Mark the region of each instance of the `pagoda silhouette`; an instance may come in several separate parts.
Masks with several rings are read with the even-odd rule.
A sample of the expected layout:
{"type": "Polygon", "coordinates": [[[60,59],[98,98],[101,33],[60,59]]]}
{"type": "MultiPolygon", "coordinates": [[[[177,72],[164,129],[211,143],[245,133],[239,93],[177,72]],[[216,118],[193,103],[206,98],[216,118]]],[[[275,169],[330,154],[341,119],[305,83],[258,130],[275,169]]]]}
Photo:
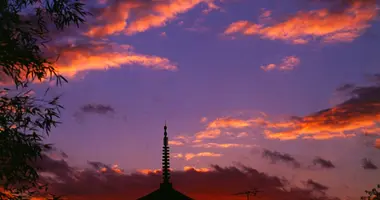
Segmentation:
{"type": "Polygon", "coordinates": [[[180,192],[174,189],[171,182],[170,181],[170,155],[168,143],[167,128],[166,124],[165,123],[164,130],[163,146],[162,165],[162,173],[163,181],[160,185],[159,189],[156,190],[147,195],[137,199],[138,200],[193,200],[192,198],[188,197],[180,192]]]}

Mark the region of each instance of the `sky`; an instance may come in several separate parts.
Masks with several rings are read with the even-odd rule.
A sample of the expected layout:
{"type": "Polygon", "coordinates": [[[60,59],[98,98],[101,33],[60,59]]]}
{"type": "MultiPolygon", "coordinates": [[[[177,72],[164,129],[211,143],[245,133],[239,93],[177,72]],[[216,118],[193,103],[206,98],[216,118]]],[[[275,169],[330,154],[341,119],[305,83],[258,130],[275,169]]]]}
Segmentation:
{"type": "Polygon", "coordinates": [[[41,95],[50,86],[50,96],[62,95],[61,102],[64,107],[60,124],[45,141],[55,144],[57,150],[45,160],[45,177],[54,177],[51,189],[72,199],[135,199],[159,187],[163,125],[167,122],[171,151],[171,167],[174,187],[191,197],[198,199],[246,199],[232,194],[254,188],[262,189],[260,199],[310,199],[312,195],[327,199],[356,199],[380,182],[380,76],[378,2],[374,0],[336,0],[326,1],[292,0],[285,1],[269,0],[85,0],[86,8],[93,14],[80,28],[72,27],[62,32],[53,32],[52,39],[45,52],[61,55],[55,64],[56,69],[69,80],[61,88],[48,83],[35,83],[35,96],[41,95]]]}

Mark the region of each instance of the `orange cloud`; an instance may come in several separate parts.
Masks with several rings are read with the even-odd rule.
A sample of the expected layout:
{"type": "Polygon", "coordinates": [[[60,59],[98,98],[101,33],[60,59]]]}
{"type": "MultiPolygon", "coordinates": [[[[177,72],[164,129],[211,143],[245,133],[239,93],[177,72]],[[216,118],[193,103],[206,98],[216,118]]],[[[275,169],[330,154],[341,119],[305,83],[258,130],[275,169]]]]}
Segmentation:
{"type": "Polygon", "coordinates": [[[161,169],[140,169],[136,171],[138,172],[145,175],[154,174],[156,174],[161,173],[161,169]]]}
{"type": "MultiPolygon", "coordinates": [[[[287,130],[281,131],[273,131],[267,130],[265,133],[268,138],[277,139],[291,139],[300,138],[311,139],[309,138],[318,139],[327,139],[339,137],[343,138],[355,136],[353,133],[348,133],[348,132],[375,126],[377,122],[380,122],[380,114],[374,113],[366,113],[370,110],[380,112],[380,104],[366,104],[354,106],[350,105],[341,105],[334,108],[325,110],[312,115],[297,119],[293,119],[286,123],[281,123],[283,128],[287,128],[287,130]]],[[[268,127],[276,127],[276,123],[268,123],[268,127]]]]}
{"type": "Polygon", "coordinates": [[[300,59],[298,57],[294,56],[286,56],[282,61],[282,63],[277,66],[276,64],[270,64],[262,66],[260,67],[265,71],[270,71],[276,69],[276,68],[281,71],[287,71],[292,70],[297,66],[300,64],[300,59]]]}
{"type": "Polygon", "coordinates": [[[293,117],[292,119],[282,122],[272,122],[266,121],[261,123],[266,130],[264,132],[268,138],[285,140],[301,138],[308,139],[315,139],[346,138],[355,136],[358,133],[363,133],[369,135],[377,136],[379,134],[376,134],[379,129],[380,119],[380,88],[378,85],[370,86],[358,86],[352,85],[348,87],[337,89],[342,92],[348,92],[350,98],[334,107],[322,110],[307,116],[301,117],[293,117]]]}
{"type": "Polygon", "coordinates": [[[93,26],[84,34],[91,37],[98,36],[104,36],[119,33],[124,30],[127,25],[127,21],[125,21],[129,18],[131,9],[139,7],[143,5],[140,3],[129,1],[128,1],[121,3],[117,4],[117,6],[107,6],[103,11],[97,18],[97,21],[108,21],[111,23],[106,23],[102,25],[93,26]]]}
{"type": "MultiPolygon", "coordinates": [[[[359,133],[378,137],[374,145],[379,148],[380,144],[379,132],[380,128],[380,88],[378,85],[370,86],[357,86],[353,85],[344,89],[348,94],[349,98],[345,101],[331,108],[326,109],[301,117],[294,116],[289,119],[277,121],[269,119],[268,115],[262,115],[265,117],[253,117],[246,119],[242,119],[229,117],[219,118],[209,123],[208,127],[229,128],[234,128],[239,129],[243,127],[256,128],[262,128],[265,136],[270,139],[290,140],[299,139],[306,139],[323,140],[335,138],[350,138],[355,136],[359,133]]],[[[194,144],[194,147],[234,147],[239,145],[227,145],[211,143],[194,144]]],[[[236,136],[231,132],[225,132],[230,136],[236,136]]]]}
{"type": "Polygon", "coordinates": [[[371,26],[369,22],[377,17],[377,10],[376,5],[370,4],[363,1],[358,1],[353,3],[341,12],[335,12],[324,9],[308,11],[302,11],[298,12],[293,16],[282,22],[270,24],[257,24],[246,21],[240,21],[232,23],[224,32],[226,34],[241,33],[245,35],[258,35],[265,39],[276,40],[282,40],[291,42],[295,44],[304,44],[314,39],[319,39],[323,42],[329,43],[334,42],[350,42],[358,37],[367,29],[371,26]]]}
{"type": "Polygon", "coordinates": [[[169,143],[169,145],[177,146],[181,146],[185,144],[184,143],[180,141],[170,140],[169,143]]]}
{"type": "Polygon", "coordinates": [[[123,65],[140,65],[148,68],[160,70],[170,70],[172,71],[177,70],[177,66],[166,58],[156,56],[134,53],[132,47],[128,45],[123,45],[99,43],[93,43],[86,45],[80,45],[61,49],[57,48],[49,49],[53,52],[59,53],[60,57],[55,66],[59,73],[69,78],[73,77],[80,72],[92,70],[105,70],[108,68],[119,68],[123,65]]]}
{"type": "Polygon", "coordinates": [[[200,139],[198,140],[205,139],[216,138],[220,136],[221,132],[219,129],[208,129],[210,130],[206,130],[196,133],[195,135],[196,139],[200,139]]]}
{"type": "Polygon", "coordinates": [[[111,169],[113,170],[111,171],[115,171],[113,172],[120,174],[124,173],[124,170],[120,168],[119,167],[119,166],[115,164],[116,165],[113,165],[111,169]]]}
{"type": "Polygon", "coordinates": [[[205,3],[207,7],[205,12],[207,13],[213,10],[220,8],[214,4],[213,0],[172,0],[170,1],[117,1],[113,4],[101,10],[97,19],[97,25],[91,27],[86,33],[86,35],[100,37],[115,34],[124,33],[128,35],[132,35],[150,29],[164,26],[169,22],[175,19],[180,14],[185,13],[192,9],[199,4],[205,3]],[[138,12],[138,15],[134,14],[138,12]]]}
{"type": "Polygon", "coordinates": [[[189,137],[187,136],[180,135],[173,137],[177,140],[183,140],[185,142],[189,142],[189,137]]]}
{"type": "Polygon", "coordinates": [[[208,124],[207,128],[243,128],[251,126],[251,123],[252,122],[239,119],[229,117],[225,117],[223,118],[219,118],[213,121],[208,124]]]}
{"type": "Polygon", "coordinates": [[[376,140],[375,143],[375,147],[379,149],[380,149],[380,138],[376,140]]]}
{"type": "Polygon", "coordinates": [[[183,154],[179,153],[175,153],[173,154],[172,154],[174,158],[182,158],[185,156],[183,154]]]}
{"type": "Polygon", "coordinates": [[[198,172],[208,172],[212,169],[206,168],[197,168],[189,166],[185,166],[184,169],[184,171],[191,171],[192,170],[198,172]]]}
{"type": "Polygon", "coordinates": [[[99,167],[98,172],[103,173],[113,172],[117,174],[123,174],[124,172],[124,170],[120,168],[119,167],[116,163],[115,165],[113,165],[110,167],[107,166],[99,167]]]}
{"type": "Polygon", "coordinates": [[[256,145],[237,144],[235,143],[221,143],[223,144],[217,143],[207,143],[203,144],[197,144],[193,145],[193,147],[210,148],[233,148],[237,147],[244,148],[249,148],[256,147],[256,145]]]}
{"type": "Polygon", "coordinates": [[[192,153],[187,153],[185,154],[185,158],[186,160],[190,160],[196,157],[220,157],[223,155],[221,154],[210,152],[201,152],[196,154],[192,153]]]}

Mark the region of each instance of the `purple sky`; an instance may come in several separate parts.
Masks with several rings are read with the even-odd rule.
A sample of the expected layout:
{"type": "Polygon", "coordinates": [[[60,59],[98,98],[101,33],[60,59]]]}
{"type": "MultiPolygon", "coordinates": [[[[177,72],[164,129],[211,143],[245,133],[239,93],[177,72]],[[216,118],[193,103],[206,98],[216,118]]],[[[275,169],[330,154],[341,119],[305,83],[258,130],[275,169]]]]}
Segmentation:
{"type": "MultiPolygon", "coordinates": [[[[70,81],[61,88],[53,87],[52,94],[63,94],[62,103],[65,107],[62,118],[63,124],[54,130],[49,140],[68,155],[68,162],[77,166],[85,166],[88,161],[98,161],[112,165],[116,164],[128,172],[139,169],[159,169],[164,124],[167,120],[169,139],[182,145],[171,145],[172,167],[181,171],[186,166],[206,168],[213,164],[229,166],[239,162],[269,174],[285,176],[297,185],[310,178],[330,187],[328,193],[332,195],[357,197],[380,181],[379,170],[362,169],[362,159],[367,158],[380,167],[380,150],[374,147],[374,137],[362,136],[367,129],[379,130],[380,100],[378,94],[371,114],[360,109],[351,113],[343,113],[357,118],[332,118],[328,121],[320,122],[316,112],[336,106],[348,100],[335,90],[346,83],[364,87],[372,84],[367,77],[380,73],[379,56],[380,29],[374,4],[361,1],[341,7],[342,12],[332,12],[333,4],[313,4],[307,1],[295,0],[284,1],[272,0],[209,1],[204,0],[160,2],[137,1],[107,1],[111,14],[105,9],[95,10],[100,19],[93,19],[79,30],[88,33],[93,29],[103,30],[102,34],[82,36],[78,31],[70,31],[62,40],[70,43],[72,47],[60,50],[71,53],[64,54],[58,66],[70,81]],[[289,121],[284,130],[294,129],[290,134],[298,134],[302,136],[289,140],[273,139],[267,134],[272,123],[289,121]],[[291,155],[302,165],[298,169],[278,158],[275,164],[261,155],[265,149],[291,155]],[[333,169],[310,169],[316,155],[335,164],[333,169]],[[106,106],[110,112],[101,113],[95,108],[84,110],[80,108],[89,104],[106,106]],[[117,32],[106,32],[107,26],[116,27],[118,21],[129,22],[117,32]],[[248,125],[227,124],[233,120],[248,121],[248,125]],[[200,131],[209,132],[215,130],[216,134],[202,138],[200,131]],[[302,135],[310,129],[315,138],[306,139],[302,135]],[[328,139],[315,139],[319,134],[336,135],[328,139]],[[306,120],[302,122],[291,120],[291,116],[297,116],[306,120]],[[342,119],[346,120],[339,130],[334,126],[342,119]],[[235,147],[223,148],[216,144],[235,144],[235,147]],[[198,147],[214,142],[212,148],[198,147]],[[131,45],[133,49],[124,49],[119,45],[131,45]],[[185,143],[177,136],[182,136],[189,141],[185,143]],[[130,62],[123,60],[129,56],[133,57],[130,62]],[[147,23],[156,20],[160,20],[154,25],[147,23]],[[249,121],[259,118],[265,122],[249,121]],[[356,134],[342,138],[342,134],[356,134]],[[121,17],[128,12],[129,18],[121,17]],[[103,49],[96,49],[104,43],[103,49]],[[170,60],[160,62],[159,58],[170,60]],[[140,3],[148,6],[140,8],[140,3]],[[149,16],[156,11],[155,17],[149,16]],[[167,12],[157,15],[162,10],[167,12]],[[158,56],[154,60],[151,55],[158,56]]],[[[47,85],[38,85],[38,91],[44,89],[47,85]]],[[[362,104],[351,104],[355,109],[362,104]]]]}

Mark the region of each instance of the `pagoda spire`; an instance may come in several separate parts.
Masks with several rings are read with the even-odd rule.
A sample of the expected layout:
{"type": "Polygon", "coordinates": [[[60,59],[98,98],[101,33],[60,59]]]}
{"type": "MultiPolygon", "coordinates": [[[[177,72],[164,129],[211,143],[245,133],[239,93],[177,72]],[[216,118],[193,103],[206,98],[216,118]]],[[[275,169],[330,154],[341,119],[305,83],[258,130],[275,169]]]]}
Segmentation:
{"type": "Polygon", "coordinates": [[[169,186],[171,186],[170,179],[170,153],[168,143],[167,128],[166,121],[165,123],[164,130],[163,147],[162,164],[162,169],[163,181],[162,185],[169,186]]]}

